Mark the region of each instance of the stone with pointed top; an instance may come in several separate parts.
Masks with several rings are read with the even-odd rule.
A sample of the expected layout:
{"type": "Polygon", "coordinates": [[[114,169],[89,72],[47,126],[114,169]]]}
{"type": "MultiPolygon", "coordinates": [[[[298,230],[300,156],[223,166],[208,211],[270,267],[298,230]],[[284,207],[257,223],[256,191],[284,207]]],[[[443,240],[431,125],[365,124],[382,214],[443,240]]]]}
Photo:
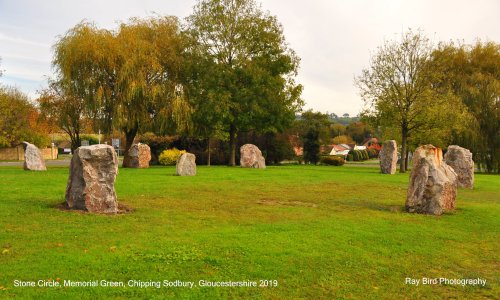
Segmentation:
{"type": "Polygon", "coordinates": [[[453,168],[457,175],[458,186],[472,189],[474,184],[474,162],[472,159],[472,153],[468,149],[455,145],[448,146],[448,150],[444,156],[444,159],[447,164],[453,168]]]}
{"type": "Polygon", "coordinates": [[[424,145],[416,149],[413,159],[413,166],[410,177],[410,184],[408,190],[406,203],[405,207],[408,212],[440,215],[444,212],[455,208],[455,203],[457,187],[457,176],[455,172],[443,159],[442,150],[432,145],[424,145]]]}
{"type": "Polygon", "coordinates": [[[24,170],[45,171],[47,170],[43,156],[41,152],[36,146],[32,144],[27,142],[23,142],[24,154],[24,170]]]}
{"type": "Polygon", "coordinates": [[[183,153],[178,159],[176,165],[176,175],[181,176],[195,176],[196,174],[196,165],[195,161],[196,159],[195,155],[190,153],[183,153]]]}

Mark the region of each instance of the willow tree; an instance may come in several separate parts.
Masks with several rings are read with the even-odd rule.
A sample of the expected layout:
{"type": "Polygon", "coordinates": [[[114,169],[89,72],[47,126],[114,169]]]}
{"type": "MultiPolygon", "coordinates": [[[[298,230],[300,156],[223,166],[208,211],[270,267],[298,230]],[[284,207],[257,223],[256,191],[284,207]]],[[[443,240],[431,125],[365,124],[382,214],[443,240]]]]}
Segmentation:
{"type": "Polygon", "coordinates": [[[467,128],[453,133],[454,142],[473,151],[475,161],[488,172],[500,173],[500,44],[493,42],[484,42],[478,41],[473,45],[468,45],[451,43],[441,43],[433,53],[432,59],[433,63],[444,75],[436,86],[440,92],[449,90],[464,103],[470,113],[472,120],[467,123],[467,128]]]}
{"type": "Polygon", "coordinates": [[[458,120],[458,116],[462,115],[463,106],[457,98],[438,93],[432,88],[442,74],[430,64],[433,46],[428,39],[420,32],[413,32],[411,29],[401,35],[401,40],[386,41],[371,58],[370,64],[355,81],[366,104],[366,109],[363,114],[365,119],[374,121],[377,126],[385,127],[389,131],[396,131],[400,136],[402,158],[400,164],[400,172],[404,173],[407,169],[408,157],[408,139],[411,138],[426,143],[424,136],[426,132],[433,131],[433,135],[444,132],[448,133],[458,120]]]}
{"type": "Polygon", "coordinates": [[[123,166],[129,166],[128,150],[131,146],[137,133],[143,128],[150,127],[155,118],[167,120],[174,116],[173,120],[180,124],[186,119],[185,113],[189,111],[189,108],[184,100],[183,89],[179,79],[179,73],[182,65],[180,53],[182,49],[182,42],[177,19],[173,17],[163,17],[165,18],[132,19],[127,23],[121,25],[117,37],[117,43],[119,47],[119,60],[121,64],[117,72],[117,90],[121,98],[115,109],[115,121],[118,127],[124,132],[126,138],[125,153],[123,166]]]}
{"type": "Polygon", "coordinates": [[[177,77],[181,65],[180,54],[182,47],[178,21],[175,17],[160,17],[146,19],[132,19],[127,23],[122,23],[117,31],[113,31],[96,28],[94,24],[83,22],[68,31],[55,45],[55,57],[53,63],[57,71],[58,79],[67,87],[68,95],[83,99],[85,106],[85,112],[94,122],[94,127],[110,133],[112,129],[118,129],[126,135],[124,164],[127,168],[129,160],[128,152],[138,132],[145,128],[150,128],[153,121],[171,119],[180,124],[187,109],[183,95],[183,91],[177,77]]]}
{"type": "Polygon", "coordinates": [[[52,63],[56,73],[56,80],[64,90],[64,94],[70,99],[76,98],[82,101],[85,114],[94,121],[94,127],[99,128],[108,133],[113,129],[112,123],[114,112],[114,108],[118,101],[118,96],[115,90],[116,84],[116,70],[119,64],[117,57],[117,47],[113,31],[103,29],[98,29],[93,23],[81,22],[65,33],[54,46],[54,57],[52,63]]]}
{"type": "Polygon", "coordinates": [[[214,128],[222,127],[229,137],[230,151],[230,165],[236,165],[236,140],[238,132],[251,130],[264,131],[279,131],[291,125],[295,117],[295,113],[303,105],[300,99],[301,87],[295,83],[294,77],[297,73],[299,59],[286,43],[281,26],[275,17],[264,11],[252,0],[201,0],[197,4],[192,15],[187,18],[186,32],[193,42],[187,50],[197,54],[203,60],[198,63],[196,89],[188,94],[195,102],[200,101],[212,108],[205,110],[206,114],[213,116],[210,126],[214,128]]]}

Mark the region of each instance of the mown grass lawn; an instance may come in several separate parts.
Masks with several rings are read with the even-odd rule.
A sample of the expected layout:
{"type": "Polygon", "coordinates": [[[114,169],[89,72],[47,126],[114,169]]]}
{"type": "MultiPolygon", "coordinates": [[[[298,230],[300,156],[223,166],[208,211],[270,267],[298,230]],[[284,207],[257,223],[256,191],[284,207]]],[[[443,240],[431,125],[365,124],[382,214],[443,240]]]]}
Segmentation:
{"type": "Polygon", "coordinates": [[[175,177],[173,167],[156,167],[148,169],[120,169],[116,186],[119,201],[135,210],[131,213],[112,216],[84,214],[59,210],[56,206],[63,202],[68,172],[67,168],[51,168],[46,172],[28,172],[12,167],[0,167],[0,298],[74,299],[107,298],[130,299],[198,298],[337,299],[430,299],[453,298],[469,299],[494,298],[499,296],[499,254],[500,176],[476,175],[475,190],[459,190],[456,211],[439,217],[404,213],[403,209],[409,174],[381,175],[376,167],[360,167],[282,166],[261,170],[221,167],[199,167],[197,177],[175,177]],[[41,279],[85,281],[92,280],[123,281],[126,285],[129,280],[211,281],[278,280],[278,287],[198,287],[193,288],[79,287],[14,287],[14,280],[37,281],[41,279]],[[488,280],[486,286],[426,285],[413,286],[405,284],[405,277],[417,278],[480,278],[488,280]]]}

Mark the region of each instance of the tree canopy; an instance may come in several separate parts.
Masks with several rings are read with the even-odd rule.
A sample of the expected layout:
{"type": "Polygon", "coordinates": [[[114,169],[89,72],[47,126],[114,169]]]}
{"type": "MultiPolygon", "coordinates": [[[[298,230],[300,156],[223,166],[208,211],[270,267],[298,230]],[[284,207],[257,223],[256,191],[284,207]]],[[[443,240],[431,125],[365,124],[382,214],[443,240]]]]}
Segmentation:
{"type": "Polygon", "coordinates": [[[55,45],[55,55],[53,63],[57,72],[58,80],[66,88],[65,95],[83,100],[86,114],[95,121],[93,126],[109,133],[114,128],[121,130],[126,136],[124,167],[128,165],[128,150],[132,144],[137,133],[145,129],[150,129],[154,121],[173,120],[180,124],[184,120],[183,115],[187,111],[183,97],[183,91],[178,78],[181,61],[182,44],[178,20],[174,16],[143,19],[130,19],[128,23],[122,23],[117,31],[98,29],[93,23],[83,22],[68,31],[55,45]]]}
{"type": "Polygon", "coordinates": [[[28,96],[20,91],[19,89],[0,85],[0,147],[7,147],[16,146],[24,141],[30,142],[40,147],[44,147],[48,145],[50,141],[47,135],[47,126],[39,126],[38,112],[34,106],[29,100],[28,96]]]}
{"type": "Polygon", "coordinates": [[[82,98],[70,94],[61,82],[49,80],[49,84],[48,88],[42,90],[37,100],[42,118],[50,124],[55,125],[66,133],[67,133],[71,141],[71,150],[74,151],[81,145],[81,140],[80,135],[86,128],[88,118],[85,117],[85,103],[82,98]]]}
{"type": "Polygon", "coordinates": [[[189,95],[196,106],[201,107],[206,104],[213,107],[214,111],[207,112],[203,110],[212,121],[209,125],[210,130],[220,127],[228,133],[231,152],[230,164],[235,166],[236,137],[238,132],[252,130],[263,131],[280,131],[290,125],[302,104],[300,97],[302,87],[294,82],[294,77],[297,72],[299,60],[293,51],[286,44],[282,28],[275,17],[264,11],[252,0],[203,0],[198,2],[192,15],[188,17],[186,32],[192,42],[188,51],[201,60],[194,68],[196,75],[194,88],[189,95]]]}
{"type": "Polygon", "coordinates": [[[471,116],[463,129],[454,131],[452,137],[454,143],[459,144],[472,150],[474,154],[474,160],[488,172],[500,172],[500,45],[493,42],[484,42],[478,41],[473,45],[456,44],[452,42],[448,43],[442,43],[432,53],[433,66],[443,75],[435,86],[438,91],[460,99],[467,108],[471,116]]]}
{"type": "Polygon", "coordinates": [[[458,116],[463,115],[464,107],[457,97],[451,97],[447,94],[438,93],[432,88],[434,83],[439,80],[439,71],[432,67],[430,63],[433,46],[428,39],[420,32],[415,32],[410,29],[402,35],[400,40],[387,41],[380,47],[372,57],[368,68],[363,70],[361,75],[356,78],[356,83],[366,104],[366,108],[363,114],[365,120],[370,120],[376,126],[384,127],[390,132],[397,132],[400,137],[402,156],[406,158],[401,160],[400,167],[400,172],[405,172],[407,167],[408,140],[412,137],[417,144],[422,136],[431,132],[436,132],[448,134],[459,122],[458,116]]]}

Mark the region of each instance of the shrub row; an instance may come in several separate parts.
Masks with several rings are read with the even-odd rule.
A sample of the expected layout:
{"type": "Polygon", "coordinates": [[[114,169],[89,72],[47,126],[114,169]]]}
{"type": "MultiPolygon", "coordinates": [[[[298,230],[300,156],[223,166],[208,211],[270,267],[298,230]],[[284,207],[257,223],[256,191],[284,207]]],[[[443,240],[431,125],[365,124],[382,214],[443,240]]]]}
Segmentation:
{"type": "Polygon", "coordinates": [[[342,155],[330,155],[326,156],[322,156],[320,160],[321,163],[323,164],[336,166],[340,166],[344,165],[345,161],[342,155]]]}
{"type": "Polygon", "coordinates": [[[378,150],[372,148],[368,148],[366,151],[368,152],[369,158],[378,158],[379,152],[380,151],[376,151],[378,150]]]}
{"type": "Polygon", "coordinates": [[[362,161],[370,159],[370,156],[368,151],[366,150],[352,150],[350,151],[349,151],[347,159],[349,161],[362,161]]]}

